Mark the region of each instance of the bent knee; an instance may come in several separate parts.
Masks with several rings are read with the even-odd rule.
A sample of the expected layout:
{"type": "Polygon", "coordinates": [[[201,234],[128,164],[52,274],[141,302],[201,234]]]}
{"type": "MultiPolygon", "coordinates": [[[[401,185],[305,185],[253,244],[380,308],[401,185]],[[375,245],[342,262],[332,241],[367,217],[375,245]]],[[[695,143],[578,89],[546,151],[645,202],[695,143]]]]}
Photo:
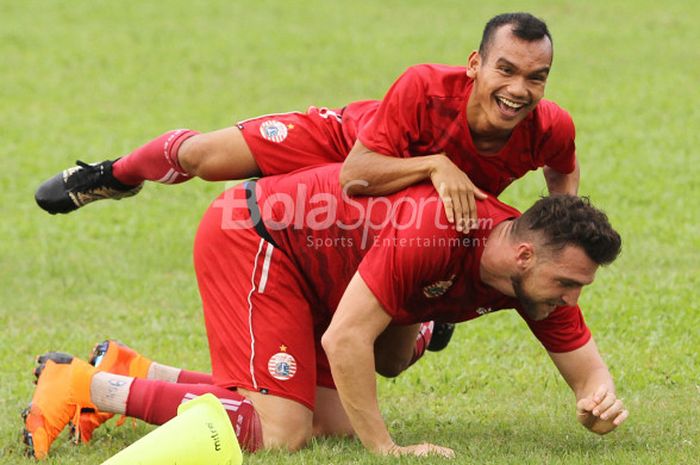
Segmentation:
{"type": "Polygon", "coordinates": [[[393,358],[390,359],[378,360],[377,359],[375,367],[377,373],[384,377],[393,378],[398,376],[409,367],[409,360],[405,360],[393,358]]]}
{"type": "Polygon", "coordinates": [[[303,421],[290,421],[286,418],[283,424],[272,425],[268,425],[267,429],[263,424],[263,441],[265,449],[282,449],[290,451],[296,451],[304,447],[310,440],[313,434],[313,430],[311,422],[307,420],[303,421]]]}
{"type": "Polygon", "coordinates": [[[211,156],[215,149],[203,134],[199,134],[189,138],[183,142],[178,153],[178,160],[181,166],[186,172],[192,176],[196,176],[205,179],[209,174],[206,169],[206,165],[205,161],[207,156],[211,156]]]}
{"type": "Polygon", "coordinates": [[[178,160],[182,168],[190,175],[209,181],[217,181],[248,178],[261,175],[260,170],[240,130],[235,126],[208,133],[198,134],[184,141],[178,153],[178,160]]]}

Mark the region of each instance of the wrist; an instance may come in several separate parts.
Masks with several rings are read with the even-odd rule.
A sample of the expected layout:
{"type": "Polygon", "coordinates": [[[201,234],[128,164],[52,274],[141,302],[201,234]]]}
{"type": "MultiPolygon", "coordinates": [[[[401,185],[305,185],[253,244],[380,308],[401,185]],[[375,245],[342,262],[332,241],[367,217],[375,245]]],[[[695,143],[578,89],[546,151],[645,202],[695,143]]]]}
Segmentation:
{"type": "Polygon", "coordinates": [[[439,171],[445,162],[448,158],[443,154],[435,154],[424,157],[426,163],[427,177],[430,178],[439,171]]]}
{"type": "Polygon", "coordinates": [[[379,455],[389,456],[390,455],[397,455],[400,447],[391,440],[388,441],[390,442],[386,442],[379,445],[373,446],[375,447],[370,448],[371,451],[379,455]]]}

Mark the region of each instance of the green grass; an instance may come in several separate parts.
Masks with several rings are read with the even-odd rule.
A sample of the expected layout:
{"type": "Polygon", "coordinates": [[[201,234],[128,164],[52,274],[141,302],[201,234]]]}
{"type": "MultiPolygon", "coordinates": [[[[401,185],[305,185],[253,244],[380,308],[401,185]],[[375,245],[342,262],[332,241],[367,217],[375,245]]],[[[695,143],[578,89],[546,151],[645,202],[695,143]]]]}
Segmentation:
{"type": "MultiPolygon", "coordinates": [[[[700,433],[699,305],[698,156],[700,49],[700,7],[688,1],[541,1],[536,3],[497,1],[328,1],[188,2],[86,1],[60,2],[38,1],[0,1],[0,112],[2,116],[0,289],[0,464],[32,463],[21,456],[18,413],[30,399],[33,355],[54,348],[86,356],[93,343],[108,336],[122,339],[158,361],[207,371],[206,341],[191,260],[191,243],[199,217],[223,185],[196,181],[177,187],[148,185],[138,199],[101,203],[65,217],[50,217],[38,209],[31,198],[38,183],[78,158],[93,161],[122,154],[163,131],[177,127],[211,130],[257,114],[306,108],[309,104],[339,106],[356,99],[380,97],[403,68],[418,62],[462,63],[478,42],[484,21],[502,11],[529,9],[548,20],[555,39],[555,62],[547,94],[571,112],[576,122],[578,151],[583,167],[582,191],[606,210],[624,237],[624,253],[618,262],[601,273],[582,299],[583,309],[632,415],[622,429],[604,438],[589,434],[575,423],[572,395],[520,320],[508,311],[459,326],[454,342],[441,354],[431,354],[399,379],[379,382],[383,413],[398,442],[430,441],[456,449],[457,463],[522,464],[683,464],[696,463],[700,433]]],[[[438,460],[371,458],[356,441],[317,441],[298,455],[267,453],[245,457],[248,464],[434,463],[438,460]]],[[[104,426],[91,446],[74,448],[59,439],[48,464],[98,464],[151,429],[141,423],[137,428],[104,426]]],[[[545,188],[540,174],[532,174],[509,189],[502,198],[524,209],[545,188]]]]}

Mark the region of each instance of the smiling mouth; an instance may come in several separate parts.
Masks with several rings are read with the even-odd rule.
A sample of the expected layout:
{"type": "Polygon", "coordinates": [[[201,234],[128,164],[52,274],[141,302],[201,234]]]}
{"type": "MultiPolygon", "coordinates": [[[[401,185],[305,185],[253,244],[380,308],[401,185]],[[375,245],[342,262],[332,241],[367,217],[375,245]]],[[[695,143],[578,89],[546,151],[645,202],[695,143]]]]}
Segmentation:
{"type": "Polygon", "coordinates": [[[496,96],[495,99],[499,108],[504,113],[510,116],[514,116],[518,114],[521,110],[527,106],[527,103],[515,101],[501,96],[496,96]]]}

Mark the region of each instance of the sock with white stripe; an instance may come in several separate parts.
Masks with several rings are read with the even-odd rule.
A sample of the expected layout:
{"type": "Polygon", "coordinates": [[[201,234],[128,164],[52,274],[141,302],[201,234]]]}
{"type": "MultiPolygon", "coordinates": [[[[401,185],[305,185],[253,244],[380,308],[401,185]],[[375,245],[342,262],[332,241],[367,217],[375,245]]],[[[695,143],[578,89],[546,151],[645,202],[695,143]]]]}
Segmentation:
{"type": "Polygon", "coordinates": [[[186,129],[179,129],[167,132],[138,148],[129,154],[115,161],[112,167],[112,174],[120,182],[127,185],[137,185],[147,180],[169,184],[176,184],[192,179],[189,175],[181,166],[178,160],[178,151],[183,142],[193,136],[200,133],[186,129]]]}
{"type": "Polygon", "coordinates": [[[427,322],[421,323],[419,331],[416,338],[416,343],[414,347],[414,351],[411,359],[408,366],[410,366],[417,362],[424,354],[431,340],[434,328],[434,321],[427,322]]]}
{"type": "Polygon", "coordinates": [[[162,364],[153,361],[149,367],[146,379],[158,380],[175,383],[188,384],[213,384],[212,374],[182,369],[162,364]]]}
{"type": "Polygon", "coordinates": [[[237,392],[213,385],[199,384],[177,384],[156,380],[134,379],[130,386],[125,412],[127,416],[141,419],[149,423],[159,425],[164,423],[176,416],[178,406],[182,403],[205,393],[212,393],[219,399],[229,416],[242,449],[252,452],[262,447],[262,431],[259,418],[250,401],[237,392]]]}

